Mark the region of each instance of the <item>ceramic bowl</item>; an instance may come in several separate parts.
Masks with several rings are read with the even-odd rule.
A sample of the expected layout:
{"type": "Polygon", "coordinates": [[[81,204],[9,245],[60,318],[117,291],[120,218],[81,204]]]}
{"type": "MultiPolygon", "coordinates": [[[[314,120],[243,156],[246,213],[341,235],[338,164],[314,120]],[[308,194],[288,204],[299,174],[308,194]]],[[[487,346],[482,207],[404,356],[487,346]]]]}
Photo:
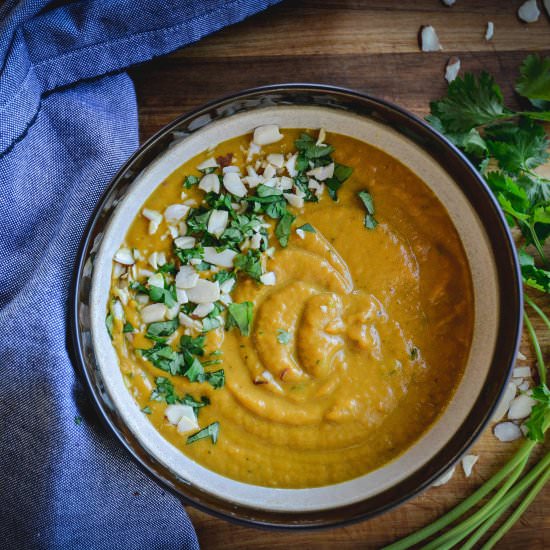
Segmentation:
{"type": "Polygon", "coordinates": [[[521,332],[522,303],[519,270],[513,242],[497,203],[477,171],[457,149],[425,123],[399,107],[367,95],[328,86],[295,84],[270,86],[246,91],[207,105],[172,122],[143,145],[118,172],[99,203],[84,237],[76,268],[71,323],[75,361],[103,418],[124,446],[149,473],[188,502],[210,513],[255,525],[301,528],[334,526],[370,517],[401,503],[426,488],[459,459],[487,425],[509,377],[521,332]],[[126,388],[104,324],[113,254],[119,247],[131,223],[149,194],[177,167],[211,145],[248,132],[262,124],[277,124],[282,128],[321,128],[351,136],[380,148],[401,161],[423,179],[447,209],[464,246],[472,274],[475,305],[475,325],[470,355],[462,380],[446,410],[413,446],[392,462],[368,474],[346,482],[310,489],[276,489],[250,485],[226,478],[197,464],[168,443],[147,420],[126,388]]]}

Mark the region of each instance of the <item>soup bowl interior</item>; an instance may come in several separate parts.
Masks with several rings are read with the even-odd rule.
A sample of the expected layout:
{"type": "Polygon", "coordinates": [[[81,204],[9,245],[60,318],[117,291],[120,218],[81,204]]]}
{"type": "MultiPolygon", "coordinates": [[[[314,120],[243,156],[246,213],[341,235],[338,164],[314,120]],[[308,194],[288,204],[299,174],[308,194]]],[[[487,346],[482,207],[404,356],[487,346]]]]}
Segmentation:
{"type": "Polygon", "coordinates": [[[462,454],[485,426],[504,386],[516,350],[520,326],[521,295],[513,246],[504,222],[487,188],[462,156],[422,122],[394,107],[351,92],[308,86],[284,87],[252,91],[207,107],[172,124],[142,148],[120,172],[98,210],[85,241],[75,291],[75,352],[100,410],[117,435],[145,467],[181,495],[209,511],[253,523],[284,526],[327,526],[357,519],[385,510],[430,484],[462,454]],[[225,140],[247,133],[262,124],[275,124],[283,128],[321,128],[362,140],[390,154],[414,172],[429,186],[445,207],[460,236],[469,264],[473,283],[475,318],[471,349],[463,377],[446,409],[418,441],[392,462],[356,479],[328,486],[304,489],[276,489],[240,483],[209,470],[187,457],[162,437],[141,411],[125,385],[114,349],[104,325],[110,288],[113,255],[121,245],[132,222],[153,190],[180,165],[203,151],[225,140]],[[506,298],[507,316],[500,315],[506,298]]]}

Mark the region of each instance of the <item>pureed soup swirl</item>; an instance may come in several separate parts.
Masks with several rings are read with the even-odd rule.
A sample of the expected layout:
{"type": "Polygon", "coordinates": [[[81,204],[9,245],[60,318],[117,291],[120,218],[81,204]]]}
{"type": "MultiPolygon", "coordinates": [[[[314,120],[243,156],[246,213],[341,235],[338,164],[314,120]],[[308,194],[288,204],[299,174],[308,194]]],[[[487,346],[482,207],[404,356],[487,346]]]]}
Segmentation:
{"type": "Polygon", "coordinates": [[[230,478],[262,486],[300,488],[327,485],[360,476],[396,458],[420,437],[446,407],[463,373],[472,339],[474,312],[471,277],[462,244],[448,214],[431,190],[402,163],[372,146],[343,135],[264,126],[249,135],[231,139],[183,164],[151,194],[114,258],[111,294],[106,322],[115,347],[124,379],[137,403],[163,437],[200,464],[230,478]]]}

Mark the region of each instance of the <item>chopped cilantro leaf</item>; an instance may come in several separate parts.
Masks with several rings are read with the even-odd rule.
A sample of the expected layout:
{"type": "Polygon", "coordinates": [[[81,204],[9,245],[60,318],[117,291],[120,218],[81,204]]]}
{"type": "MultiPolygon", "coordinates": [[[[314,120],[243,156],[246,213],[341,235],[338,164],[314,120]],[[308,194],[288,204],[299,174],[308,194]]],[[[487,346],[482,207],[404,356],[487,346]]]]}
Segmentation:
{"type": "Polygon", "coordinates": [[[191,382],[200,382],[204,381],[204,373],[205,375],[204,369],[200,361],[194,356],[191,360],[190,364],[184,374],[191,382]]]}
{"type": "Polygon", "coordinates": [[[364,206],[367,212],[364,220],[364,224],[367,229],[374,229],[378,224],[377,220],[374,217],[375,210],[374,209],[374,205],[372,197],[368,191],[364,190],[357,193],[364,206]]]}
{"type": "Polygon", "coordinates": [[[303,231],[314,233],[316,233],[316,231],[312,225],[308,223],[306,223],[301,226],[297,228],[303,231]]]}
{"type": "Polygon", "coordinates": [[[150,406],[146,406],[142,408],[141,411],[142,412],[145,414],[149,415],[152,414],[152,410],[150,406]]]}
{"type": "Polygon", "coordinates": [[[113,337],[113,330],[114,320],[113,316],[110,312],[106,317],[105,321],[105,325],[110,338],[112,339],[113,337]]]}
{"type": "Polygon", "coordinates": [[[214,422],[205,428],[187,438],[187,444],[191,444],[199,440],[204,439],[210,437],[213,444],[217,443],[219,431],[219,422],[214,422]]]}
{"type": "Polygon", "coordinates": [[[126,322],[123,327],[123,333],[133,333],[135,329],[134,329],[133,325],[129,322],[126,322]]]}
{"type": "Polygon", "coordinates": [[[168,273],[174,275],[177,273],[177,269],[174,263],[167,263],[158,267],[158,272],[163,273],[168,273]]]}
{"type": "Polygon", "coordinates": [[[236,256],[234,260],[234,265],[237,271],[242,271],[255,280],[259,281],[261,274],[262,276],[261,260],[261,254],[259,250],[254,250],[250,249],[245,253],[241,253],[236,256]]]}
{"type": "Polygon", "coordinates": [[[184,359],[182,354],[177,352],[163,342],[156,342],[152,348],[139,350],[144,359],[150,361],[155,366],[174,375],[181,374],[184,363],[184,359]]]}
{"type": "Polygon", "coordinates": [[[223,388],[225,381],[225,376],[224,371],[225,370],[221,369],[216,371],[206,373],[205,379],[212,387],[216,389],[223,388]]]}
{"type": "Polygon", "coordinates": [[[147,330],[145,336],[148,338],[153,339],[161,337],[165,337],[169,336],[175,332],[179,325],[177,317],[171,320],[162,322],[154,322],[148,325],[147,330]]]}
{"type": "Polygon", "coordinates": [[[205,336],[199,336],[194,338],[188,335],[183,335],[180,339],[180,348],[181,350],[193,355],[197,355],[201,356],[204,355],[204,350],[205,336]]]}
{"type": "Polygon", "coordinates": [[[185,177],[183,184],[183,186],[187,189],[191,188],[192,186],[197,185],[200,181],[198,177],[193,175],[190,175],[185,177]]]}
{"type": "Polygon", "coordinates": [[[286,247],[290,236],[292,224],[296,218],[292,213],[287,212],[283,216],[279,221],[276,227],[275,231],[275,235],[279,242],[282,247],[286,247]]]}
{"type": "Polygon", "coordinates": [[[335,163],[334,173],[334,177],[341,183],[345,182],[349,178],[353,172],[353,168],[339,163],[335,163]]]}
{"type": "Polygon", "coordinates": [[[226,329],[228,330],[234,327],[238,327],[243,336],[249,336],[253,317],[253,303],[248,301],[241,303],[230,303],[227,308],[226,329]]]}

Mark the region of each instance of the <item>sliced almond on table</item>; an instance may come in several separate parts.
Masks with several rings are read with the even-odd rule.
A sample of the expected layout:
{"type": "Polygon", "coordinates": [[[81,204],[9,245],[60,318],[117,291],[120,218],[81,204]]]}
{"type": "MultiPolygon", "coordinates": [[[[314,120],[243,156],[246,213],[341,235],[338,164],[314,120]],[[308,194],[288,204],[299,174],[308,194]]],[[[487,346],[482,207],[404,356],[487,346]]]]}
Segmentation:
{"type": "Polygon", "coordinates": [[[508,418],[511,420],[518,420],[526,418],[529,416],[533,407],[537,402],[527,394],[521,394],[512,400],[508,412],[508,418]]]}
{"type": "Polygon", "coordinates": [[[448,60],[445,71],[445,78],[449,84],[450,83],[457,78],[461,65],[460,59],[457,56],[453,56],[448,60]]]}
{"type": "Polygon", "coordinates": [[[487,24],[485,36],[485,40],[488,41],[489,41],[493,38],[494,34],[494,23],[491,21],[490,20],[487,24]]]}
{"type": "Polygon", "coordinates": [[[539,19],[540,15],[540,11],[537,4],[537,0],[528,0],[519,7],[517,12],[518,18],[523,21],[527,23],[531,23],[535,22],[539,19]]]}
{"type": "Polygon", "coordinates": [[[427,25],[420,28],[420,42],[421,50],[425,52],[436,52],[442,50],[442,47],[434,27],[430,25],[427,25]]]}
{"type": "Polygon", "coordinates": [[[511,422],[503,422],[494,426],[493,431],[496,438],[503,442],[508,442],[516,440],[522,437],[522,433],[519,427],[515,423],[511,422]]]}
{"type": "Polygon", "coordinates": [[[466,477],[470,477],[473,467],[476,463],[478,461],[479,457],[478,455],[467,455],[462,458],[462,465],[464,473],[466,477]]]}
{"type": "Polygon", "coordinates": [[[443,474],[433,483],[432,482],[432,487],[437,487],[443,485],[447,483],[451,480],[453,476],[455,471],[455,467],[453,465],[453,467],[443,474]]]}
{"type": "Polygon", "coordinates": [[[514,383],[509,382],[507,386],[495,411],[492,418],[494,421],[498,421],[505,415],[509,408],[511,402],[514,398],[517,392],[517,389],[514,383]]]}

